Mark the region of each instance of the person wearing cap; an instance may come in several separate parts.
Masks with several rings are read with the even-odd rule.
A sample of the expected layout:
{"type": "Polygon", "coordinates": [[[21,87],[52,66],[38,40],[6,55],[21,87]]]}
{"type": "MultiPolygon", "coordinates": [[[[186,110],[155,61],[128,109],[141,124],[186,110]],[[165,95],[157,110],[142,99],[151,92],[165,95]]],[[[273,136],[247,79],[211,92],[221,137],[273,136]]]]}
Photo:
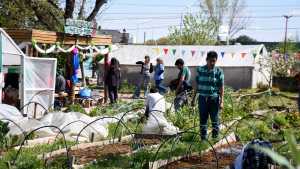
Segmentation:
{"type": "Polygon", "coordinates": [[[157,88],[160,94],[165,94],[167,90],[165,86],[163,85],[164,75],[164,67],[163,60],[160,58],[158,58],[156,59],[157,63],[155,67],[155,70],[154,77],[156,90],[157,88]]]}
{"type": "Polygon", "coordinates": [[[220,68],[215,66],[218,58],[218,54],[214,51],[208,52],[206,60],[207,64],[203,66],[198,67],[197,70],[196,82],[197,84],[197,93],[199,96],[198,104],[199,108],[200,120],[200,133],[202,141],[207,139],[207,128],[208,118],[210,117],[212,125],[212,135],[213,139],[217,139],[219,134],[219,111],[223,108],[224,84],[224,76],[223,72],[220,68]]]}
{"type": "Polygon", "coordinates": [[[150,78],[152,71],[153,73],[153,67],[151,62],[150,64],[150,58],[147,54],[145,57],[144,63],[143,61],[139,61],[135,63],[141,65],[141,69],[140,73],[141,75],[141,79],[136,87],[133,97],[134,99],[138,99],[140,96],[140,92],[142,85],[144,88],[144,97],[146,98],[147,95],[149,91],[150,83],[150,78]]]}

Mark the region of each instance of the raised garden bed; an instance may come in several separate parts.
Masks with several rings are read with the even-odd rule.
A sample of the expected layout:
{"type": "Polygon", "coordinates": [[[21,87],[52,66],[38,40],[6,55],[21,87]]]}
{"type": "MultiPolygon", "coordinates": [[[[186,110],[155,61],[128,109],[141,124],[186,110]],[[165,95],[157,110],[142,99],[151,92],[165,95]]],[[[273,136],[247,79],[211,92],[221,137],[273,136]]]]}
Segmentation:
{"type": "Polygon", "coordinates": [[[242,148],[241,144],[236,143],[229,146],[230,145],[225,145],[217,148],[216,150],[216,154],[211,150],[199,156],[200,155],[195,155],[188,157],[183,158],[177,161],[172,162],[162,167],[159,168],[164,169],[173,169],[184,168],[203,169],[216,169],[217,167],[217,162],[216,157],[217,155],[218,163],[218,167],[219,169],[223,169],[233,164],[234,161],[237,156],[237,153],[230,152],[232,151],[230,150],[237,149],[242,149],[242,148]]]}

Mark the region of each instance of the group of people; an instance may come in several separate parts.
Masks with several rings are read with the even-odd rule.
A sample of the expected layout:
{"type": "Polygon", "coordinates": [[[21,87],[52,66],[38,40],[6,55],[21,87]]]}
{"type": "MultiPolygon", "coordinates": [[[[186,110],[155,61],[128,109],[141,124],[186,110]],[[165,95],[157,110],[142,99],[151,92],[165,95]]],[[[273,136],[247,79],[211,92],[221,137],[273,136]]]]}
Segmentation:
{"type": "MultiPolygon", "coordinates": [[[[202,141],[207,139],[208,120],[210,117],[212,124],[212,138],[218,138],[219,132],[219,111],[223,108],[224,84],[224,74],[221,68],[215,66],[219,55],[214,51],[207,52],[206,65],[198,67],[196,72],[197,74],[195,80],[197,85],[196,92],[198,96],[198,103],[200,119],[200,132],[202,141]]],[[[154,67],[150,62],[150,57],[145,55],[145,60],[137,62],[135,63],[141,65],[140,77],[141,77],[134,93],[133,98],[139,98],[142,86],[144,89],[144,95],[146,99],[146,109],[151,112],[156,104],[152,102],[158,102],[165,99],[156,96],[162,96],[170,90],[168,89],[175,90],[176,96],[192,87],[191,82],[191,72],[185,64],[183,59],[176,59],[175,65],[179,70],[178,76],[175,80],[171,81],[168,87],[164,86],[164,76],[165,70],[162,58],[156,58],[156,64],[154,67]],[[155,88],[150,89],[151,74],[154,72],[155,88]],[[147,103],[151,100],[151,104],[147,103]]],[[[111,103],[115,103],[118,98],[118,93],[117,91],[120,84],[121,72],[120,74],[119,60],[112,58],[105,80],[108,87],[109,96],[111,103]]],[[[149,112],[145,113],[149,115],[149,112]]]]}

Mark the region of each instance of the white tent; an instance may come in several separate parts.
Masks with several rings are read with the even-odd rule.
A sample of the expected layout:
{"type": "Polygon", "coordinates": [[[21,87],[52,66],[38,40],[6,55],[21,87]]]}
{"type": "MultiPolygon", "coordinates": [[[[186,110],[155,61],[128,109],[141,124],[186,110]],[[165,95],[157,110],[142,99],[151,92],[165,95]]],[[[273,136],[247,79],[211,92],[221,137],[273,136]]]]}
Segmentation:
{"type": "MultiPolygon", "coordinates": [[[[0,103],[2,100],[1,96],[2,94],[2,88],[4,88],[4,81],[3,75],[8,72],[9,68],[13,66],[18,67],[20,74],[19,97],[21,101],[21,107],[25,105],[30,102],[36,102],[42,105],[43,107],[48,108],[53,105],[54,101],[55,78],[56,70],[56,59],[50,58],[34,58],[25,56],[25,55],[15,43],[4,30],[0,27],[0,85],[1,83],[0,90],[1,91],[0,98],[0,103]]],[[[26,110],[28,110],[28,116],[33,116],[34,105],[30,105],[26,110]]],[[[42,112],[38,110],[34,110],[37,112],[42,112]]]]}
{"type": "MultiPolygon", "coordinates": [[[[245,68],[251,70],[250,74],[248,70],[247,70],[249,78],[244,80],[251,81],[251,85],[247,85],[250,87],[256,87],[257,83],[261,82],[266,83],[270,80],[269,67],[262,67],[260,63],[263,61],[267,61],[268,53],[264,45],[240,45],[218,46],[189,46],[185,45],[181,46],[177,45],[150,46],[140,45],[121,45],[118,50],[113,51],[110,55],[110,57],[116,57],[120,61],[121,65],[128,65],[126,66],[135,65],[135,61],[144,60],[144,55],[149,55],[152,63],[156,63],[155,61],[158,56],[163,59],[165,66],[170,68],[174,67],[175,59],[181,58],[185,61],[185,65],[186,65],[192,68],[206,64],[206,58],[207,52],[212,51],[212,50],[217,52],[219,56],[218,60],[217,65],[224,69],[225,73],[227,73],[227,77],[229,77],[235,73],[229,70],[234,70],[235,72],[240,71],[240,76],[244,76],[241,72],[246,70],[242,68],[245,68]]],[[[225,78],[225,84],[226,82],[226,76],[225,78]]]]}

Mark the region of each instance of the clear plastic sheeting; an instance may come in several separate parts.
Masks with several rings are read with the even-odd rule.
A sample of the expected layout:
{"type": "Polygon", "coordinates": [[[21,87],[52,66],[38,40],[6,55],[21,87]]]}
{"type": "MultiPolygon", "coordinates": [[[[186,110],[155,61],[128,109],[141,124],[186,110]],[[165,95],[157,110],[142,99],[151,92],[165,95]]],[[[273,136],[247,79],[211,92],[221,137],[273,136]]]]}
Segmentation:
{"type": "MultiPolygon", "coordinates": [[[[64,133],[68,136],[72,137],[76,139],[76,137],[79,133],[85,126],[95,120],[94,119],[94,118],[87,116],[87,115],[76,112],[72,112],[66,113],[58,112],[56,113],[51,113],[45,116],[40,120],[43,124],[48,125],[52,125],[56,126],[61,129],[63,133],[64,133]]],[[[94,140],[100,140],[107,137],[108,135],[108,130],[102,124],[101,126],[101,121],[96,121],[84,129],[80,135],[82,137],[86,138],[87,140],[92,137],[91,136],[93,132],[94,134],[94,140]]],[[[52,129],[56,132],[58,132],[57,129],[52,129]]]]}
{"type": "Polygon", "coordinates": [[[16,122],[20,120],[21,119],[23,119],[22,113],[15,107],[5,104],[0,104],[0,118],[1,120],[6,119],[13,120],[11,121],[16,121],[16,122]]]}
{"type": "Polygon", "coordinates": [[[47,110],[53,106],[54,100],[55,83],[56,65],[56,59],[48,58],[36,58],[24,57],[24,81],[23,105],[28,105],[24,109],[26,114],[30,117],[39,118],[43,116],[43,111],[47,110]],[[30,104],[31,102],[35,102],[39,104],[37,107],[35,104],[30,104]]]}

